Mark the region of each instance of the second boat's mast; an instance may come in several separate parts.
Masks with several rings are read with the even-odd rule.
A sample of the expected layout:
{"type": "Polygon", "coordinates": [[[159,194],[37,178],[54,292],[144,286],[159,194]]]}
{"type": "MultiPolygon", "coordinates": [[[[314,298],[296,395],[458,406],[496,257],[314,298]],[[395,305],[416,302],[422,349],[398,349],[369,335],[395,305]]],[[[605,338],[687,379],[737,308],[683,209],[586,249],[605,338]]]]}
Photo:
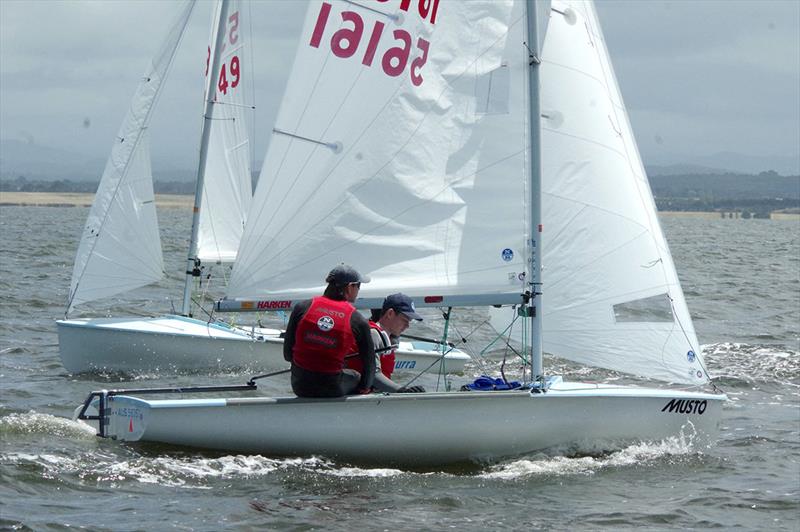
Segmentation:
{"type": "Polygon", "coordinates": [[[187,316],[191,316],[191,297],[193,278],[199,275],[198,260],[197,255],[200,214],[204,185],[208,146],[210,135],[212,115],[216,92],[216,77],[220,67],[220,57],[227,24],[228,0],[220,0],[213,54],[208,71],[206,97],[201,139],[199,164],[197,174],[190,243],[187,261],[182,314],[187,316]]]}

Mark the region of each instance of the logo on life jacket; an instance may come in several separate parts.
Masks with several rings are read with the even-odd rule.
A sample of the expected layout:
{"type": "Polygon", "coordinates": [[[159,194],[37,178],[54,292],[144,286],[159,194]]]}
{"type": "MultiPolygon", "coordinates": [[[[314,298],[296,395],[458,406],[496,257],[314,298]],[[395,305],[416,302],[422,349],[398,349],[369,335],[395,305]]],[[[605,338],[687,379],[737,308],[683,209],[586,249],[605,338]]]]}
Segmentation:
{"type": "Polygon", "coordinates": [[[317,320],[317,325],[319,329],[325,332],[332,330],[334,328],[335,324],[334,320],[329,316],[322,316],[317,320]]]}

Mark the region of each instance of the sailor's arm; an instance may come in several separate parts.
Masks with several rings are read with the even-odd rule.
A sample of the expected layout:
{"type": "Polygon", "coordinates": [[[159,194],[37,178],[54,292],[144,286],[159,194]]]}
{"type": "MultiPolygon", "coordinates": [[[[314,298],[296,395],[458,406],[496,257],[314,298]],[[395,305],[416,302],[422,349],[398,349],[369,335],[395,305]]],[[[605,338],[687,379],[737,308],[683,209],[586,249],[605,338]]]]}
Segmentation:
{"type": "Polygon", "coordinates": [[[358,347],[359,357],[363,364],[363,371],[359,385],[359,391],[365,391],[371,389],[375,378],[376,366],[376,358],[369,325],[365,317],[357,312],[353,312],[351,319],[351,327],[358,347]]]}

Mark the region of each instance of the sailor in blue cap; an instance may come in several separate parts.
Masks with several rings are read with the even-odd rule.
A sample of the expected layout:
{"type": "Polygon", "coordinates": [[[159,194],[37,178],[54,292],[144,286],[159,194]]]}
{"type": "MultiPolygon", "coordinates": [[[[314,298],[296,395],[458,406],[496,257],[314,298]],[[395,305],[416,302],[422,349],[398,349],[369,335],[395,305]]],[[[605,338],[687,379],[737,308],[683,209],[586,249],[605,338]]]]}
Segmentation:
{"type": "MultiPolygon", "coordinates": [[[[372,338],[377,356],[376,373],[373,386],[376,390],[386,392],[413,393],[425,391],[424,387],[417,385],[404,387],[391,380],[396,358],[394,349],[389,349],[392,345],[396,344],[401,334],[407,330],[412,320],[419,321],[423,319],[416,311],[413,300],[408,296],[402,293],[388,295],[384,300],[381,309],[373,309],[371,319],[369,323],[372,338]]],[[[347,366],[361,372],[363,368],[359,359],[352,359],[347,362],[347,366]]]]}

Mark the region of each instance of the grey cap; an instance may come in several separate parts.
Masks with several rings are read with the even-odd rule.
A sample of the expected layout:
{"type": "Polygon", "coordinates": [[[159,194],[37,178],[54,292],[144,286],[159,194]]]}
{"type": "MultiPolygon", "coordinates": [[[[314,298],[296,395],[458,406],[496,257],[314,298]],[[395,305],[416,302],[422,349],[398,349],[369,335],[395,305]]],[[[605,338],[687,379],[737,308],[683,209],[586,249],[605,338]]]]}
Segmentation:
{"type": "Polygon", "coordinates": [[[325,280],[328,284],[333,283],[340,286],[352,283],[366,283],[370,282],[370,277],[362,275],[351,266],[344,264],[340,264],[333,268],[328,274],[325,280]]]}

